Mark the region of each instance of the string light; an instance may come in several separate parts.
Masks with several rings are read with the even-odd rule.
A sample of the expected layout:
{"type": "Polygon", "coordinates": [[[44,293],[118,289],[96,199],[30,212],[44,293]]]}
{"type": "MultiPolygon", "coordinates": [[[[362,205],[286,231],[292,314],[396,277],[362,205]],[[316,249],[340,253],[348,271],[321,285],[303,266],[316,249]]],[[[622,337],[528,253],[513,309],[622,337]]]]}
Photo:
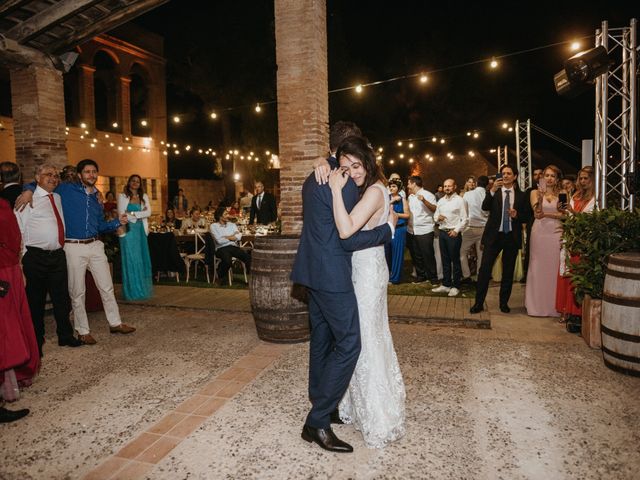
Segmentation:
{"type": "Polygon", "coordinates": [[[255,111],[258,113],[260,113],[262,109],[261,108],[260,104],[258,103],[255,108],[255,111]]]}
{"type": "Polygon", "coordinates": [[[147,120],[144,120],[144,119],[140,121],[140,125],[147,128],[148,124],[147,120]]]}
{"type": "Polygon", "coordinates": [[[359,94],[362,93],[363,89],[363,86],[360,84],[355,87],[355,92],[359,94]]]}
{"type": "Polygon", "coordinates": [[[175,116],[173,117],[173,121],[175,124],[179,124],[181,121],[181,120],[179,116],[175,116]]]}
{"type": "Polygon", "coordinates": [[[217,113],[213,112],[211,112],[210,117],[212,119],[216,119],[217,117],[217,113]]]}
{"type": "Polygon", "coordinates": [[[420,83],[425,84],[426,84],[428,80],[428,76],[424,74],[420,75],[420,80],[419,78],[420,83]]]}
{"type": "Polygon", "coordinates": [[[491,69],[495,69],[497,68],[499,64],[497,60],[495,58],[491,58],[493,59],[490,62],[490,67],[491,69]]]}
{"type": "Polygon", "coordinates": [[[112,125],[113,128],[116,129],[117,129],[119,125],[118,122],[113,122],[112,125]]]}
{"type": "Polygon", "coordinates": [[[575,41],[571,43],[570,48],[571,51],[576,51],[580,49],[581,47],[581,46],[580,42],[576,41],[575,41]]]}

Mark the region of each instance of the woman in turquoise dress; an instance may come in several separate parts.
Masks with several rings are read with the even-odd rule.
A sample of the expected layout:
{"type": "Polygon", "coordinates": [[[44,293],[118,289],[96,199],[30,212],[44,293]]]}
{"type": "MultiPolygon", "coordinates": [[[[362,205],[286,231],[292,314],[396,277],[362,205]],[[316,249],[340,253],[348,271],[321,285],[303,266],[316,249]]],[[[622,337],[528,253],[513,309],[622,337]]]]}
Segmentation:
{"type": "Polygon", "coordinates": [[[147,240],[148,230],[148,218],[151,214],[151,208],[148,196],[144,191],[143,182],[139,175],[130,175],[124,190],[118,197],[118,214],[126,213],[129,221],[119,236],[122,265],[122,275],[123,295],[126,300],[140,300],[150,298],[152,294],[152,268],[147,240]]]}
{"type": "Polygon", "coordinates": [[[391,265],[389,281],[394,284],[400,283],[402,279],[402,273],[404,261],[404,252],[406,240],[406,229],[409,216],[409,210],[406,198],[400,195],[403,185],[401,180],[397,179],[393,179],[389,181],[390,201],[394,211],[398,214],[398,220],[391,246],[391,265]]]}

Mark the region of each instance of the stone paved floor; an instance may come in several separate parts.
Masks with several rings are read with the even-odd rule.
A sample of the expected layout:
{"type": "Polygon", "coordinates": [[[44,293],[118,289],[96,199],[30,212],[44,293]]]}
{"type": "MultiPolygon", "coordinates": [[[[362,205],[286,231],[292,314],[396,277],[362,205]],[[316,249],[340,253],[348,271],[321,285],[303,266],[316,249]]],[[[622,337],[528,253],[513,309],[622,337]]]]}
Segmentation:
{"type": "Polygon", "coordinates": [[[338,435],[355,445],[354,455],[331,454],[301,440],[300,431],[308,406],[306,394],[308,344],[275,347],[258,341],[250,314],[239,312],[215,312],[123,305],[123,317],[140,328],[131,336],[110,336],[101,313],[89,318],[99,344],[78,349],[60,348],[49,336],[42,371],[34,384],[12,408],[29,407],[33,413],[20,422],[0,426],[0,479],[146,478],[150,479],[341,478],[615,479],[636,479],[640,470],[640,380],[610,371],[603,364],[599,351],[590,350],[578,336],[567,334],[555,320],[525,317],[521,305],[521,288],[515,289],[511,315],[493,314],[491,331],[394,323],[391,328],[407,388],[407,436],[383,450],[367,450],[358,433],[348,426],[335,426],[338,435]]]}

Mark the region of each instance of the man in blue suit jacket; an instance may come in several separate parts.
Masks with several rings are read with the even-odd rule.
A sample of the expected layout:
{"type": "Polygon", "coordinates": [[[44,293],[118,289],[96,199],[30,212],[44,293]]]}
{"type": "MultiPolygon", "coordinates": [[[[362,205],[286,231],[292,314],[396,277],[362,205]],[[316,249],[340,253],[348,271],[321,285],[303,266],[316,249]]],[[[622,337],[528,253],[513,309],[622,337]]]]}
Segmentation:
{"type": "MultiPolygon", "coordinates": [[[[360,333],[357,303],[351,277],[352,272],[351,257],[353,251],[390,242],[397,217],[393,217],[389,223],[368,231],[361,231],[346,239],[341,241],[334,221],[331,190],[327,184],[319,184],[312,173],[306,180],[302,188],[303,206],[303,225],[301,237],[291,277],[292,281],[307,287],[309,300],[309,317],[311,329],[309,383],[309,395],[312,405],[302,432],[302,438],[309,442],[315,442],[324,449],[339,452],[353,452],[352,446],[337,438],[331,428],[331,423],[342,423],[337,414],[337,406],[348,386],[360,353],[360,333]]],[[[331,169],[339,167],[334,154],[341,141],[349,135],[361,135],[359,128],[351,122],[337,122],[330,131],[330,147],[332,155],[328,160],[331,169]]],[[[347,211],[351,211],[359,199],[358,189],[353,181],[349,180],[342,192],[347,211]]]]}

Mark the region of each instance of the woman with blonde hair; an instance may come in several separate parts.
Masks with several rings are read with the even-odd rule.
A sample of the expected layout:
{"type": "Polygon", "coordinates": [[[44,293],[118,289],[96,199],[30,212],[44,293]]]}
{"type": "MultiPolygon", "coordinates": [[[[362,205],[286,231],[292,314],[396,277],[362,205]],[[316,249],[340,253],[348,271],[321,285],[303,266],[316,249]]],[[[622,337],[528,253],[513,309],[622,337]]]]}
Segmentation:
{"type": "Polygon", "coordinates": [[[562,226],[560,220],[564,215],[560,210],[559,196],[562,192],[561,187],[562,172],[556,165],[549,165],[544,170],[537,189],[531,191],[530,200],[535,219],[533,224],[530,242],[530,259],[525,292],[525,305],[528,315],[543,317],[559,317],[555,304],[557,283],[560,260],[562,226]]]}
{"type": "MultiPolygon", "coordinates": [[[[575,297],[573,285],[571,281],[570,271],[571,267],[579,262],[579,255],[575,254],[571,254],[563,249],[561,254],[560,263],[559,274],[557,282],[556,301],[556,309],[562,316],[563,320],[566,320],[572,316],[581,317],[582,313],[581,306],[577,304],[575,297]]],[[[594,169],[590,166],[586,166],[578,172],[576,184],[576,190],[567,208],[567,212],[571,215],[582,213],[591,213],[595,205],[594,178],[594,169]]]]}

